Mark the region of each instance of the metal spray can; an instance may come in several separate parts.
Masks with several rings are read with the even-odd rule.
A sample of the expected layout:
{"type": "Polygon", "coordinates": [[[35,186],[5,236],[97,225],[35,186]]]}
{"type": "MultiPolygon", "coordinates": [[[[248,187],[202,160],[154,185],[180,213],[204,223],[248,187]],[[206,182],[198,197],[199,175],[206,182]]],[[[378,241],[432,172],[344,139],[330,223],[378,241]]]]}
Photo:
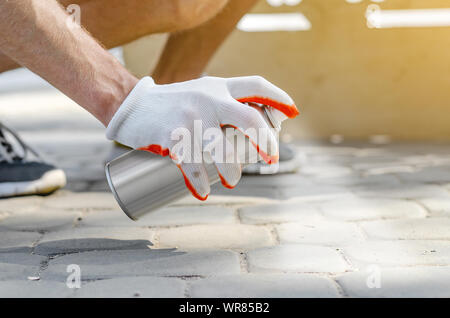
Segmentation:
{"type": "MultiPolygon", "coordinates": [[[[116,200],[121,208],[128,217],[133,220],[137,220],[144,215],[165,206],[190,194],[189,190],[186,187],[184,179],[179,169],[172,161],[169,157],[157,157],[153,154],[149,152],[140,150],[133,150],[106,164],[105,169],[107,180],[110,188],[116,200]]],[[[252,104],[253,107],[259,109],[260,113],[269,125],[271,127],[278,131],[280,128],[278,122],[275,120],[266,106],[257,104],[252,104]]],[[[215,164],[205,164],[211,186],[221,180],[214,165],[215,164]]]]}

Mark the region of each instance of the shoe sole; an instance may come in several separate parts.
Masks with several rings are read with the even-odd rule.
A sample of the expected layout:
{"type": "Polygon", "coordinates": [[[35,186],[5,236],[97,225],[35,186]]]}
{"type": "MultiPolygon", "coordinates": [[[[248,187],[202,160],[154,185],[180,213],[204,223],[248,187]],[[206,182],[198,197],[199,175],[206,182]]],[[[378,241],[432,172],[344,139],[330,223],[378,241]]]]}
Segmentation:
{"type": "Polygon", "coordinates": [[[65,186],[66,184],[66,177],[64,172],[60,169],[56,169],[47,172],[43,174],[41,178],[32,181],[16,182],[8,182],[0,183],[0,198],[4,198],[8,197],[30,195],[36,194],[43,195],[49,194],[65,186]]]}

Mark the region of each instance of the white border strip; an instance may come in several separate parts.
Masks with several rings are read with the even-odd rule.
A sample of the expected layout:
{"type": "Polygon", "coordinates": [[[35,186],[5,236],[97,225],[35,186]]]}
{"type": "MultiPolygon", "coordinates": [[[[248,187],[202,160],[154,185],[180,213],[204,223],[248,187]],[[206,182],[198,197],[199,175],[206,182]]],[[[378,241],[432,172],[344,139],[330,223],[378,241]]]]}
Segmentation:
{"type": "Polygon", "coordinates": [[[311,23],[303,14],[299,13],[275,13],[271,14],[246,14],[241,20],[238,24],[237,28],[242,31],[247,32],[263,32],[286,31],[305,31],[311,29],[311,23]]]}
{"type": "Polygon", "coordinates": [[[366,12],[367,24],[369,28],[397,28],[420,27],[446,27],[450,26],[450,8],[436,9],[419,9],[397,10],[381,10],[378,5],[369,5],[366,12]]]}

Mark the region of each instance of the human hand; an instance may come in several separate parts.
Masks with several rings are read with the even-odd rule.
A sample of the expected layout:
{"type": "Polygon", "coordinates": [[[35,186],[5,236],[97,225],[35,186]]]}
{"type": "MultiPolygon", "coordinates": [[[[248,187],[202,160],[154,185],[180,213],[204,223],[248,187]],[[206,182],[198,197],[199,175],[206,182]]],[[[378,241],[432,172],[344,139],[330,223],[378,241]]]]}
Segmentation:
{"type": "MultiPolygon", "coordinates": [[[[130,93],[113,117],[107,128],[107,137],[135,149],[146,150],[164,156],[170,156],[181,170],[188,188],[195,197],[205,201],[210,191],[210,185],[203,158],[204,149],[211,148],[211,141],[203,139],[203,134],[197,132],[198,128],[202,131],[213,129],[222,131],[222,127],[232,127],[244,133],[267,163],[274,163],[278,161],[278,146],[275,134],[258,111],[243,103],[257,103],[269,106],[272,116],[280,122],[287,118],[292,118],[298,115],[298,110],[289,95],[263,78],[257,76],[231,78],[206,77],[185,82],[165,85],[156,85],[150,76],[143,78],[130,93]],[[187,132],[192,139],[188,147],[180,150],[178,139],[187,132]],[[246,133],[252,128],[264,133],[264,139],[246,133]],[[200,148],[200,160],[192,160],[192,148],[196,157],[200,148]]],[[[241,164],[228,158],[235,158],[234,148],[226,138],[221,138],[226,145],[224,156],[214,156],[212,160],[225,187],[233,188],[241,178],[241,164]]]]}

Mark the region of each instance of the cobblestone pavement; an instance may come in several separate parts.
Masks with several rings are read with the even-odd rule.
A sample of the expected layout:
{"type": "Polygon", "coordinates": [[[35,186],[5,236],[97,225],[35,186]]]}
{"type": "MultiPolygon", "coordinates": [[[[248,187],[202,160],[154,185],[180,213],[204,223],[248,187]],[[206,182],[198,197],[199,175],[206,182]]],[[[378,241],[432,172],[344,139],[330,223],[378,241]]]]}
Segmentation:
{"type": "Polygon", "coordinates": [[[297,142],[296,146],[305,156],[301,172],[289,175],[245,177],[235,190],[216,189],[206,203],[186,198],[137,222],[130,221],[119,209],[106,186],[102,163],[112,146],[103,138],[103,129],[83,111],[52,90],[43,90],[25,95],[12,93],[0,96],[0,118],[20,131],[25,139],[66,171],[69,179],[68,188],[48,197],[28,197],[0,200],[0,297],[18,296],[25,297],[257,297],[450,296],[450,144],[409,143],[378,145],[366,143],[347,143],[336,145],[324,142],[297,142]],[[73,277],[74,263],[81,269],[81,288],[74,288],[74,282],[67,279],[73,277]]]}

